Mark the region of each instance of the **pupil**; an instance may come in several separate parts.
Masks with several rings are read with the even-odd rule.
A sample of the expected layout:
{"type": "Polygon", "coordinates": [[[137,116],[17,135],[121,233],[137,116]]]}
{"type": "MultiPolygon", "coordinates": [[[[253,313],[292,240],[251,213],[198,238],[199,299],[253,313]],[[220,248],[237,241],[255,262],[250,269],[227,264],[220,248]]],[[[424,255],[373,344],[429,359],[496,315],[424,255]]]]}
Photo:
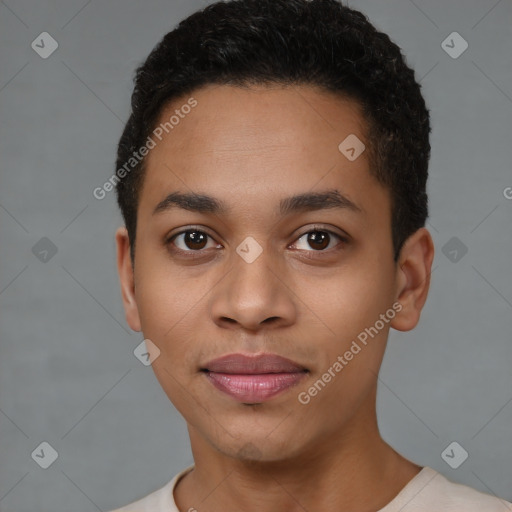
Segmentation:
{"type": "Polygon", "coordinates": [[[204,247],[206,241],[206,237],[204,233],[194,231],[186,232],[185,238],[185,242],[187,246],[191,249],[200,249],[204,247]]]}
{"type": "MultiPolygon", "coordinates": [[[[206,237],[204,233],[199,232],[195,231],[191,231],[186,233],[185,238],[185,242],[187,246],[191,249],[200,249],[204,247],[206,241],[206,237]]],[[[309,234],[308,238],[308,242],[314,246],[316,243],[317,247],[312,248],[320,250],[328,246],[329,242],[329,235],[325,232],[316,231],[309,234]]]]}
{"type": "MultiPolygon", "coordinates": [[[[329,241],[329,237],[328,233],[317,231],[310,233],[309,237],[308,238],[308,243],[317,244],[321,244],[321,248],[320,246],[319,249],[322,249],[328,246],[329,241]]],[[[316,249],[316,246],[312,248],[316,249]]]]}

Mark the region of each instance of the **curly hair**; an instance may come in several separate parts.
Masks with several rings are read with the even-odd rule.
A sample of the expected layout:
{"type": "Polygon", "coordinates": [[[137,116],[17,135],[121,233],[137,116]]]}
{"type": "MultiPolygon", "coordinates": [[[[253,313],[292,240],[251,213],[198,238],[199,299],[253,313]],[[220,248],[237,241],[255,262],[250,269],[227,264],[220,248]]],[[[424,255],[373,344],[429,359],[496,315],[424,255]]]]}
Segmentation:
{"type": "MultiPolygon", "coordinates": [[[[154,128],[163,109],[174,99],[209,84],[232,85],[242,87],[261,84],[312,85],[360,103],[367,126],[370,173],[390,191],[393,251],[396,262],[405,239],[425,224],[428,213],[426,185],[428,175],[430,120],[421,89],[399,48],[387,35],[376,30],[365,15],[334,0],[232,0],[216,2],[184,19],[175,29],[166,34],[136,71],[131,102],[132,111],[118,144],[116,168],[120,169],[144,143],[154,128]]],[[[135,239],[139,194],[143,183],[145,158],[116,183],[117,200],[129,235],[132,263],[135,256],[135,239]]]]}

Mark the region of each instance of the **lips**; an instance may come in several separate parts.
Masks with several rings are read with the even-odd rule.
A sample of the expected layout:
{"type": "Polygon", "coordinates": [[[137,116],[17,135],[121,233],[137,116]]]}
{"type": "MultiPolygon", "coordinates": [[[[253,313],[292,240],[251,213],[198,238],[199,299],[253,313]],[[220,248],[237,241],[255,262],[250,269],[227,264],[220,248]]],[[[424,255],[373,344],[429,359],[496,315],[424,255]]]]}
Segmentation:
{"type": "Polygon", "coordinates": [[[243,403],[261,403],[298,384],[307,374],[307,369],[300,365],[290,360],[274,354],[264,354],[247,356],[243,354],[230,354],[209,362],[202,369],[209,381],[220,391],[243,403]]]}

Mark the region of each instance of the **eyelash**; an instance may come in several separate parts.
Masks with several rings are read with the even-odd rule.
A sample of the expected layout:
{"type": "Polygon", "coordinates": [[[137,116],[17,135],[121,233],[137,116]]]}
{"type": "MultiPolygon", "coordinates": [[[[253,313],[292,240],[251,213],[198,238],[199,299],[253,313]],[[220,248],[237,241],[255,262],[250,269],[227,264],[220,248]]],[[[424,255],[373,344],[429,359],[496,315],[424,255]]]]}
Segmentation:
{"type": "MultiPolygon", "coordinates": [[[[193,254],[196,253],[202,254],[206,249],[194,250],[183,250],[175,247],[173,242],[178,236],[193,232],[203,234],[212,239],[214,238],[204,230],[197,227],[192,227],[174,234],[167,238],[165,241],[165,246],[172,246],[171,251],[178,254],[182,254],[188,257],[199,257],[193,254]]],[[[295,243],[306,235],[319,232],[326,233],[330,236],[334,236],[340,240],[340,242],[335,248],[319,250],[299,250],[308,253],[328,253],[342,249],[338,246],[343,246],[349,242],[348,238],[332,231],[321,226],[313,226],[313,228],[303,233],[297,237],[295,243]]],[[[317,256],[308,255],[309,258],[313,258],[317,256]]]]}

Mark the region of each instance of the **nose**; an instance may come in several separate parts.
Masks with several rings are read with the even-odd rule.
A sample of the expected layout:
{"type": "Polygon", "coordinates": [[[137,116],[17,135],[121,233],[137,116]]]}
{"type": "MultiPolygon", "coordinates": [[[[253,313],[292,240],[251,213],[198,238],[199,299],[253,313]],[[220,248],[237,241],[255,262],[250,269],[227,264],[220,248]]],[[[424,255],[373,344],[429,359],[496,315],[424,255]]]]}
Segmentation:
{"type": "Polygon", "coordinates": [[[286,271],[276,262],[272,260],[273,256],[268,250],[264,250],[254,261],[248,262],[236,254],[231,268],[215,288],[211,300],[211,314],[214,321],[218,326],[225,328],[242,328],[248,331],[257,331],[263,329],[282,327],[290,325],[296,321],[297,313],[297,300],[286,277],[286,271]]]}

